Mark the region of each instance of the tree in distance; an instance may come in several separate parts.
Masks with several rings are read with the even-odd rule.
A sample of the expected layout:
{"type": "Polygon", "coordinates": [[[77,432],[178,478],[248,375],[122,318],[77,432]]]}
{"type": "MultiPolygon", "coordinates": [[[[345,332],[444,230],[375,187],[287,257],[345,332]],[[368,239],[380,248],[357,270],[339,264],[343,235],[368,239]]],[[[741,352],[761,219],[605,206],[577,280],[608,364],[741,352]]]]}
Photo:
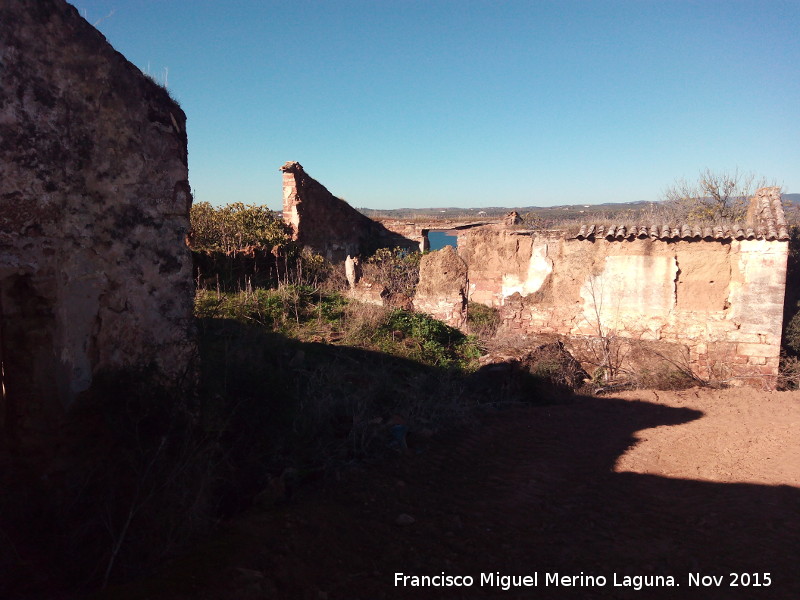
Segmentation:
{"type": "Polygon", "coordinates": [[[689,182],[684,179],[678,181],[666,189],[662,197],[664,205],[677,219],[695,221],[741,221],[746,216],[749,200],[756,190],[766,185],[764,177],[757,178],[754,173],[740,173],[738,168],[732,171],[715,172],[707,168],[700,172],[697,181],[689,182]]]}

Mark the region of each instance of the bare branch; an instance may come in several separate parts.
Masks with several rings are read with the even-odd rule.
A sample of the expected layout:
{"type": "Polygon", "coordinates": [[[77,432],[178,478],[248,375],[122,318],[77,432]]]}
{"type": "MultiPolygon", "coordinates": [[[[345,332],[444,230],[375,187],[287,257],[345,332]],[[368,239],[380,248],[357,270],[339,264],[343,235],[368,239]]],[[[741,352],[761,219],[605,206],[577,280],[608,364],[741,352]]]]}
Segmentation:
{"type": "Polygon", "coordinates": [[[749,199],[758,188],[766,184],[763,178],[757,179],[754,173],[740,173],[738,168],[731,171],[716,172],[707,168],[699,173],[697,181],[692,183],[682,179],[666,189],[662,197],[667,210],[680,220],[703,221],[739,221],[745,218],[749,199]]]}

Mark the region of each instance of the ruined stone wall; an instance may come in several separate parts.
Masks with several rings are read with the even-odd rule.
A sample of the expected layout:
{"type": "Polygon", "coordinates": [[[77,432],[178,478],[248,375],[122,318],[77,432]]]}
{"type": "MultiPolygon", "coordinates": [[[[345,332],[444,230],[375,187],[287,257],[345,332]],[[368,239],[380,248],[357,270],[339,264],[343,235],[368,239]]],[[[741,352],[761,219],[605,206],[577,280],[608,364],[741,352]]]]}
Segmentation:
{"type": "Polygon", "coordinates": [[[288,162],[281,167],[283,174],[283,220],[292,230],[293,240],[335,262],[344,261],[345,257],[370,254],[381,247],[400,247],[418,250],[418,243],[388,229],[357,211],[343,200],[334,196],[321,184],[309,176],[298,162],[288,162]]]}
{"type": "Polygon", "coordinates": [[[414,242],[418,244],[418,250],[424,252],[430,250],[430,245],[428,236],[431,231],[463,232],[492,224],[488,221],[467,221],[451,219],[422,219],[413,221],[396,219],[375,219],[388,230],[414,242]]]}
{"type": "Polygon", "coordinates": [[[388,230],[393,232],[407,239],[411,240],[417,244],[416,250],[423,252],[429,249],[427,234],[429,230],[429,223],[394,219],[374,219],[388,230]]]}
{"type": "Polygon", "coordinates": [[[0,345],[7,394],[3,417],[7,429],[43,427],[90,385],[97,371],[152,364],[154,372],[174,381],[185,374],[193,352],[191,256],[185,243],[191,199],[188,181],[185,115],[164,89],[146,77],[108,44],[104,37],[63,0],[4,0],[0,6],[0,161],[0,345]]]}
{"type": "Polygon", "coordinates": [[[570,239],[562,236],[505,231],[482,231],[465,235],[459,242],[459,253],[469,267],[470,300],[500,308],[504,329],[521,335],[558,334],[569,336],[619,336],[634,340],[670,342],[688,347],[691,366],[703,378],[713,370],[727,369],[727,377],[775,377],[778,372],[788,241],[775,239],[667,240],[637,237],[620,241],[605,239],[570,239]]]}

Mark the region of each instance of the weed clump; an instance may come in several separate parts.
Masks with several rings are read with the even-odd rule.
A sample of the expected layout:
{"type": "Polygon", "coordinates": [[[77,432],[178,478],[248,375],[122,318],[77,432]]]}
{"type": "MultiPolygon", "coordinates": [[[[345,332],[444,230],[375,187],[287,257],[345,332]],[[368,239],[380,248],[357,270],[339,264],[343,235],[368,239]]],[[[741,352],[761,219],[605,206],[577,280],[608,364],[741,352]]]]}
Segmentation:
{"type": "Polygon", "coordinates": [[[470,330],[477,335],[485,337],[491,337],[496,333],[501,321],[499,311],[494,307],[487,306],[476,302],[469,302],[467,309],[467,323],[470,330]]]}

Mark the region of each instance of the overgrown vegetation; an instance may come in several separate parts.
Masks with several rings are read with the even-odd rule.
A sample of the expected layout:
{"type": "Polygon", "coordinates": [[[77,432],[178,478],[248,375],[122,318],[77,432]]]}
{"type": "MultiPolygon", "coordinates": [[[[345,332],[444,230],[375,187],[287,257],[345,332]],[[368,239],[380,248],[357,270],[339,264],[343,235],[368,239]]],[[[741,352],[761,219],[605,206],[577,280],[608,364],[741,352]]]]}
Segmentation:
{"type": "Polygon", "coordinates": [[[281,221],[265,206],[234,203],[221,207],[215,207],[206,202],[194,203],[190,212],[191,227],[190,243],[193,250],[203,252],[220,252],[231,254],[255,249],[270,250],[276,247],[286,247],[290,239],[285,224],[281,221]]]}
{"type": "Polygon", "coordinates": [[[410,252],[401,248],[384,248],[378,250],[366,260],[363,266],[363,275],[367,280],[376,282],[384,286],[390,295],[397,294],[407,297],[412,297],[419,279],[419,272],[421,253],[417,252],[410,252]]]}
{"type": "Polygon", "coordinates": [[[274,289],[258,289],[249,291],[221,293],[211,290],[198,290],[195,303],[195,314],[202,319],[228,319],[263,328],[267,331],[282,334],[301,341],[315,341],[355,346],[417,361],[431,367],[454,368],[467,372],[474,368],[473,360],[481,354],[475,339],[429,316],[404,310],[369,306],[347,300],[338,292],[324,291],[309,285],[287,284],[274,289]]]}
{"type": "Polygon", "coordinates": [[[290,283],[317,286],[325,282],[341,287],[343,283],[343,274],[334,270],[331,264],[321,256],[302,249],[292,242],[286,225],[265,206],[249,205],[235,203],[216,208],[208,203],[198,203],[192,206],[190,243],[193,253],[193,270],[198,290],[212,288],[220,292],[273,288],[290,283]]]}

